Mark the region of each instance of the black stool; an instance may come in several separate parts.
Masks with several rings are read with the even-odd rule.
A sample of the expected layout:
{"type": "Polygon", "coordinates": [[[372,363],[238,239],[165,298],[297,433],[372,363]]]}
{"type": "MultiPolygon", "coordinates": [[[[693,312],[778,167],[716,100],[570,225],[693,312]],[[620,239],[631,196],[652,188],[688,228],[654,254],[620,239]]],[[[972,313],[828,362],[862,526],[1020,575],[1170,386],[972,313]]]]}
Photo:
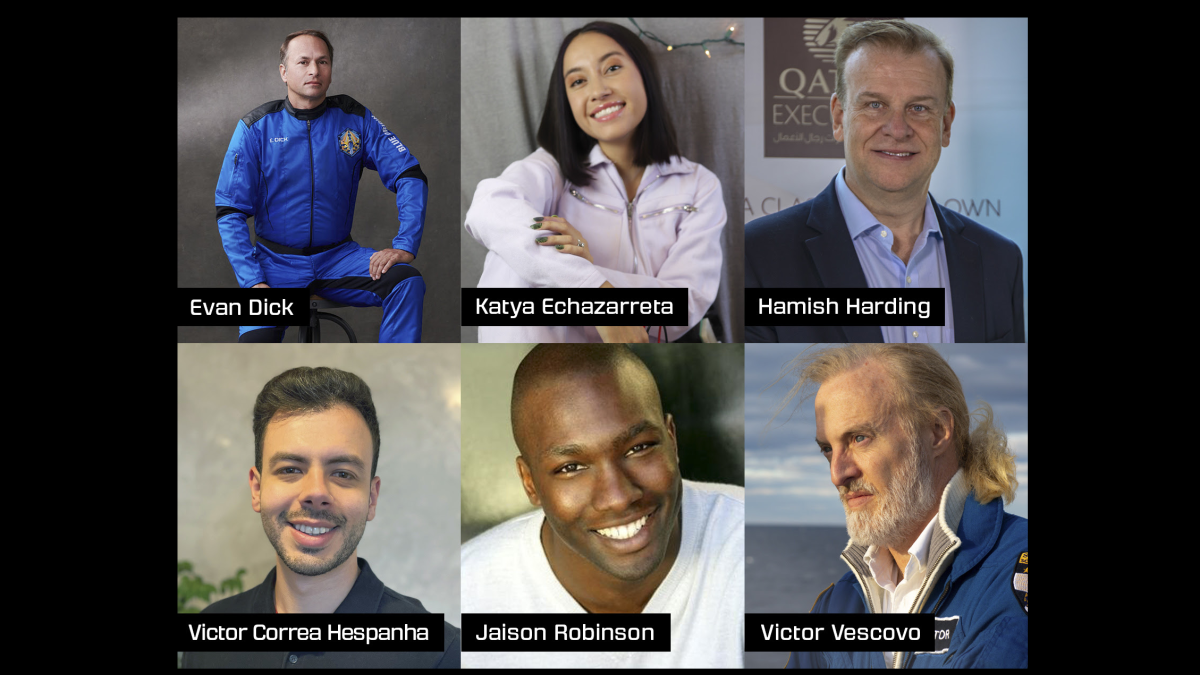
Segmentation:
{"type": "Polygon", "coordinates": [[[320,320],[324,319],[337,324],[344,330],[351,344],[359,342],[353,330],[346,321],[337,315],[319,310],[339,308],[349,306],[322,298],[316,295],[311,295],[309,301],[309,320],[308,325],[299,327],[298,343],[320,343],[320,320]]]}

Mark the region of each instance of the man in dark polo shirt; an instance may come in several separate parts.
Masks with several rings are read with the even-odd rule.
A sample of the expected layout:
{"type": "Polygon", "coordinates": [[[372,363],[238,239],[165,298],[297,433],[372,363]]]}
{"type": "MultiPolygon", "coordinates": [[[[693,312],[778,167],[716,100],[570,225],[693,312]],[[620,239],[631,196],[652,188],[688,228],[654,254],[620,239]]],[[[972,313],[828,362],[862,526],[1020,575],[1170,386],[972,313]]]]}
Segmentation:
{"type": "MultiPolygon", "coordinates": [[[[208,606],[204,613],[427,613],[421,602],[388,588],[375,576],[366,560],[357,557],[357,547],[368,521],[373,520],[382,480],[375,475],[380,443],[379,426],[368,386],[354,374],[330,368],[299,367],[275,376],[261,391],[254,406],[255,465],[249,472],[252,508],[261,515],[265,533],[278,554],[276,565],[258,587],[208,606]]],[[[184,654],[183,667],[342,667],[459,668],[460,657],[459,629],[445,622],[442,652],[191,652],[184,654]]]]}

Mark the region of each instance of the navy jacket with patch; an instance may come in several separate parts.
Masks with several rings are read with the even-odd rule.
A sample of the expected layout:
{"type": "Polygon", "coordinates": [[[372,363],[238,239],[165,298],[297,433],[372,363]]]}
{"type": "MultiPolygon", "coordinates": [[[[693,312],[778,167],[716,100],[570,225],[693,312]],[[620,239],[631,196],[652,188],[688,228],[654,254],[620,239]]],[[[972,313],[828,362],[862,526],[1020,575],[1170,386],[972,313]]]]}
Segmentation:
{"type": "Polygon", "coordinates": [[[386,188],[396,193],[399,227],[391,247],[417,254],[423,230],[428,191],[426,179],[415,156],[364,106],[346,95],[328,96],[319,107],[306,110],[295,109],[287,99],[266,103],[250,112],[237,123],[223,163],[215,194],[217,217],[223,245],[242,289],[266,281],[246,228],[247,218],[253,216],[256,236],[291,248],[302,249],[336,244],[350,236],[359,181],[364,169],[376,170],[386,188]]]}
{"type": "MultiPolygon", "coordinates": [[[[955,533],[962,542],[948,571],[943,571],[926,597],[921,613],[932,613],[941,619],[959,617],[948,646],[943,653],[903,653],[899,663],[902,668],[970,667],[1028,668],[1028,618],[1026,609],[1013,590],[1015,567],[1028,568],[1021,559],[1028,551],[1028,520],[1004,511],[1001,498],[980,505],[972,491],[966,498],[963,514],[955,533]]],[[[792,652],[788,668],[881,668],[890,667],[881,651],[863,652],[792,652]]],[[[820,595],[812,609],[812,613],[864,613],[870,611],[862,586],[852,570],[820,595]]],[[[936,620],[937,628],[945,628],[953,622],[936,620]]],[[[931,551],[930,566],[936,565],[931,551]]]]}

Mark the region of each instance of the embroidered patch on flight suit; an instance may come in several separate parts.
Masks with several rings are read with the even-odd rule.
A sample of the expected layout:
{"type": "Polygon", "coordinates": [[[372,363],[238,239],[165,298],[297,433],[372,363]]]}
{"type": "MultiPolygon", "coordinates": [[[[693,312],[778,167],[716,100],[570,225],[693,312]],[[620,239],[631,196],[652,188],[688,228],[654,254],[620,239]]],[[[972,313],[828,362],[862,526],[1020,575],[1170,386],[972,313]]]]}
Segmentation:
{"type": "Polygon", "coordinates": [[[933,651],[925,652],[915,652],[915,654],[942,654],[947,652],[949,648],[951,640],[961,617],[957,616],[944,618],[940,617],[935,617],[935,625],[934,629],[935,643],[933,651]]]}
{"type": "Polygon", "coordinates": [[[359,137],[354,130],[347,128],[340,133],[338,137],[338,146],[341,151],[350,156],[355,156],[360,149],[361,145],[359,137]]]}
{"type": "Polygon", "coordinates": [[[1027,593],[1028,579],[1027,552],[1023,552],[1015,566],[1012,581],[1012,586],[1014,594],[1018,602],[1027,614],[1028,610],[1027,593]]]}

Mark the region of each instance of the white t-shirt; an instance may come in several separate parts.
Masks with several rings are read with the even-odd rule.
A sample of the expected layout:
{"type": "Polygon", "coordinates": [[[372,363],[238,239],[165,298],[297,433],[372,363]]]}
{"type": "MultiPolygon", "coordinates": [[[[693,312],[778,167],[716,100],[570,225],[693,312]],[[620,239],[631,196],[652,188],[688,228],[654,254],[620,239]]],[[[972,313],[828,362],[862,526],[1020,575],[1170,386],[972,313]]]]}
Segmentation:
{"type": "MultiPolygon", "coordinates": [[[[683,529],[679,553],[670,571],[644,608],[644,613],[671,613],[671,652],[462,652],[462,667],[663,667],[743,667],[744,631],[744,491],[742,487],[684,480],[682,506],[683,529]]],[[[461,596],[463,613],[585,613],[584,609],[565,591],[548,564],[540,540],[543,513],[539,510],[508,520],[461,546],[461,596]]]]}

